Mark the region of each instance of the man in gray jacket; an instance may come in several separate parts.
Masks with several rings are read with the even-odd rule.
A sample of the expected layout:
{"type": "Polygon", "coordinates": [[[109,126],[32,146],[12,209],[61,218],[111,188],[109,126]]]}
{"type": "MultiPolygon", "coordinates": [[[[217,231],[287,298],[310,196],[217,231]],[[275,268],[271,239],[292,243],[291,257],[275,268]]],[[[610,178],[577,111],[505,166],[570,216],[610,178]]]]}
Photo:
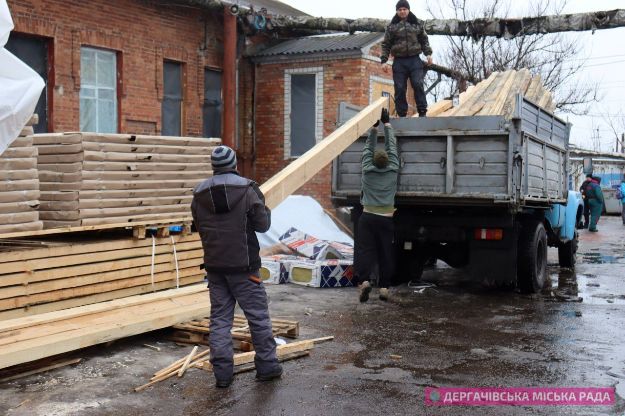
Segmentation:
{"type": "Polygon", "coordinates": [[[238,301],[248,321],[255,350],[256,378],[263,382],[281,377],[282,367],[278,363],[265,290],[259,275],[260,266],[259,245],[255,232],[265,232],[270,228],[271,216],[269,208],[265,206],[264,196],[255,182],[240,176],[236,169],[236,153],[228,146],[219,146],[212,152],[211,161],[214,175],[196,187],[191,206],[194,222],[201,238],[204,252],[204,265],[208,278],[211,305],[210,334],[210,361],[213,367],[217,387],[226,388],[231,384],[233,376],[233,349],[231,331],[233,324],[235,305],[238,301]]]}
{"type": "Polygon", "coordinates": [[[370,131],[362,155],[362,188],[361,203],[363,207],[363,212],[358,221],[355,245],[355,273],[360,283],[360,290],[359,297],[361,302],[366,302],[369,298],[371,287],[369,281],[370,275],[377,262],[379,270],[379,283],[380,291],[379,296],[381,300],[388,300],[388,289],[395,270],[394,251],[393,247],[394,233],[393,217],[395,209],[394,205],[397,188],[398,173],[400,166],[395,136],[389,120],[388,110],[382,109],[381,120],[384,126],[385,144],[385,150],[376,150],[379,120],[370,131]]]}
{"type": "Polygon", "coordinates": [[[406,98],[408,78],[410,80],[414,93],[419,117],[426,117],[428,104],[423,86],[423,80],[426,72],[420,57],[421,52],[426,55],[428,65],[432,65],[432,51],[424,25],[410,10],[410,6],[407,0],[399,0],[396,5],[396,14],[387,27],[382,45],[381,62],[385,64],[392,53],[394,57],[393,66],[393,78],[394,82],[396,111],[399,117],[407,116],[408,104],[406,98]]]}

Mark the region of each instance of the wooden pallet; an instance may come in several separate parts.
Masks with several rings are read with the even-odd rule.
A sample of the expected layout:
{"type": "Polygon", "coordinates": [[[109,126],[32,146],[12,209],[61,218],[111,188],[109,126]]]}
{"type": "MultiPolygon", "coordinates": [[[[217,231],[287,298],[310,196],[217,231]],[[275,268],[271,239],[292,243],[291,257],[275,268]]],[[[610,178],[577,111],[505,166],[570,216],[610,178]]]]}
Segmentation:
{"type": "MultiPolygon", "coordinates": [[[[203,318],[203,319],[186,322],[179,324],[173,326],[173,331],[167,340],[185,344],[192,344],[209,345],[210,325],[210,318],[203,318]]],[[[231,332],[235,347],[244,351],[249,351],[252,349],[251,344],[252,340],[246,318],[242,315],[235,315],[233,328],[231,332]]],[[[299,337],[299,322],[297,321],[278,319],[272,319],[272,327],[274,336],[280,336],[293,339],[299,337]]]]}

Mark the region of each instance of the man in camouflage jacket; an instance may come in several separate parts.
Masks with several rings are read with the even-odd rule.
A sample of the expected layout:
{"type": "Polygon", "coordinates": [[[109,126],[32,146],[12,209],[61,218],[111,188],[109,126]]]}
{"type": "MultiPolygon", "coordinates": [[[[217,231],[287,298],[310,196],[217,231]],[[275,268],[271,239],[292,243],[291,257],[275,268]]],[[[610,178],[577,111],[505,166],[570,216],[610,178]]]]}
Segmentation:
{"type": "Polygon", "coordinates": [[[423,86],[423,81],[426,71],[419,56],[422,52],[426,55],[428,65],[432,65],[432,51],[424,25],[410,10],[410,6],[407,0],[399,0],[396,5],[396,14],[386,29],[385,35],[382,45],[381,63],[385,64],[392,53],[394,57],[393,72],[396,111],[399,117],[405,117],[409,106],[406,99],[407,83],[409,78],[413,88],[418,112],[421,117],[427,116],[427,103],[426,96],[423,86]]]}

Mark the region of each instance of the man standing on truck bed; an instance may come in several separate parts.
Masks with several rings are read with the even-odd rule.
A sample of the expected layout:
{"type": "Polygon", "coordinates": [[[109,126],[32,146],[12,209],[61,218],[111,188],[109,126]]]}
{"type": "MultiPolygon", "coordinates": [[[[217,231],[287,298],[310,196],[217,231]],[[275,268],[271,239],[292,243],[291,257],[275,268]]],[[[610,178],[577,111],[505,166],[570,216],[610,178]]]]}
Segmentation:
{"type": "Polygon", "coordinates": [[[395,94],[396,111],[399,117],[405,117],[408,109],[406,97],[408,79],[410,79],[414,94],[418,113],[421,118],[426,116],[428,104],[423,86],[423,80],[426,72],[423,63],[420,58],[421,53],[426,54],[428,66],[432,64],[432,52],[423,21],[419,20],[410,10],[410,6],[407,0],[399,0],[396,5],[396,14],[387,27],[382,45],[381,63],[385,64],[391,54],[395,57],[392,65],[395,94]]]}
{"type": "Polygon", "coordinates": [[[377,262],[379,270],[379,283],[380,291],[379,296],[381,300],[388,300],[388,288],[395,269],[394,248],[393,249],[394,229],[393,217],[395,210],[394,204],[397,187],[398,173],[400,167],[396,141],[392,127],[389,122],[388,110],[382,109],[381,120],[384,126],[385,144],[385,150],[376,150],[379,121],[371,128],[363,150],[361,165],[362,169],[362,186],[361,203],[363,207],[363,212],[358,221],[355,245],[355,271],[357,279],[361,281],[359,297],[361,302],[366,302],[369,298],[371,287],[369,280],[373,267],[377,262]]]}
{"type": "Polygon", "coordinates": [[[237,164],[235,151],[227,146],[217,146],[210,157],[214,175],[195,187],[191,208],[193,219],[201,238],[204,251],[204,266],[207,273],[211,306],[210,325],[210,359],[218,388],[226,388],[231,384],[233,377],[233,347],[231,333],[236,302],[241,307],[248,321],[255,351],[256,378],[262,381],[269,381],[282,376],[282,368],[277,359],[266,293],[259,275],[261,263],[256,232],[266,232],[270,227],[271,213],[265,202],[264,196],[255,182],[240,176],[236,169],[237,164]]]}

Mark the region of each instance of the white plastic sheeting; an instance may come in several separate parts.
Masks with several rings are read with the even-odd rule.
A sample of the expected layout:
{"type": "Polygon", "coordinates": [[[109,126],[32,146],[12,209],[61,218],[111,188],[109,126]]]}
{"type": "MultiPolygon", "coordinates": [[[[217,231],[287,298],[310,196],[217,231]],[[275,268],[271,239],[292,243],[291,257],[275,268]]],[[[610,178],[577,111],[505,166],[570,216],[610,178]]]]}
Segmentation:
{"type": "Polygon", "coordinates": [[[292,227],[323,240],[349,243],[353,243],[353,239],[339,229],[333,221],[324,211],[321,205],[314,199],[307,196],[294,195],[290,196],[272,211],[272,224],[270,230],[266,233],[261,234],[257,233],[260,245],[264,248],[279,243],[279,237],[292,227]]]}
{"type": "Polygon", "coordinates": [[[20,132],[33,114],[37,103],[45,84],[41,77],[27,65],[22,62],[4,48],[13,25],[6,0],[0,0],[0,155],[17,138],[20,132]]]}

